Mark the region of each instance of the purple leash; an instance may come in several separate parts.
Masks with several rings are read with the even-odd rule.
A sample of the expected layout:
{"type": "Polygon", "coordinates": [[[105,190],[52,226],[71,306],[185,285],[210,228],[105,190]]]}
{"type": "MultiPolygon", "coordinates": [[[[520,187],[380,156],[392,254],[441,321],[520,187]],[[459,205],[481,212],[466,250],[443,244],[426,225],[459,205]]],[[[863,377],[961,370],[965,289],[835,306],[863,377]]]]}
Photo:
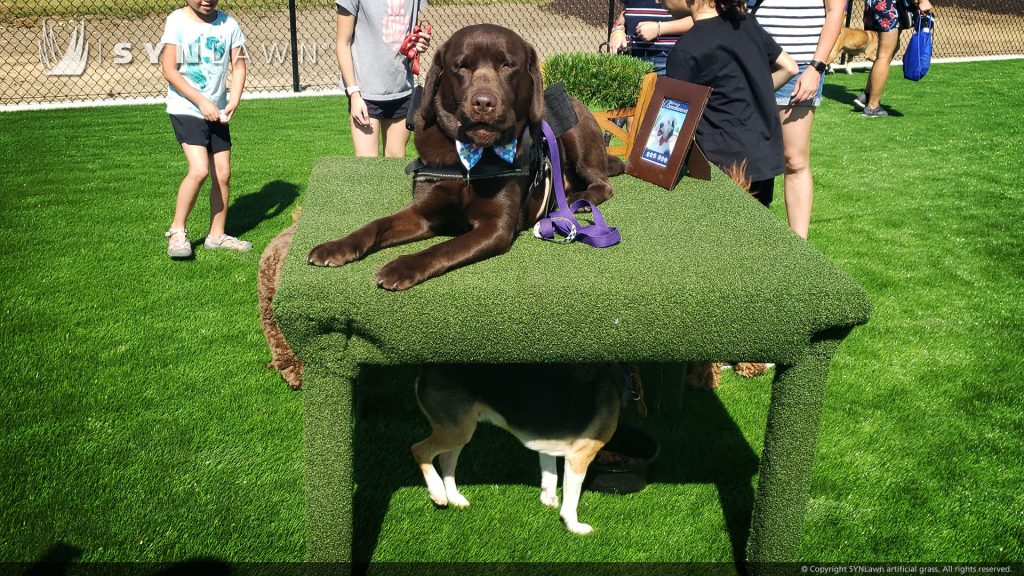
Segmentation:
{"type": "Polygon", "coordinates": [[[568,243],[576,240],[593,247],[601,248],[611,246],[620,242],[621,238],[617,228],[609,227],[598,207],[588,200],[582,199],[575,201],[572,205],[568,205],[565,196],[559,149],[556,138],[550,126],[546,121],[542,121],[541,126],[547,144],[552,171],[552,181],[557,205],[557,209],[550,212],[534,226],[534,235],[542,239],[568,243]],[[575,216],[576,210],[589,205],[594,223],[588,226],[582,226],[575,216]],[[556,233],[563,235],[565,240],[557,240],[556,233]]]}

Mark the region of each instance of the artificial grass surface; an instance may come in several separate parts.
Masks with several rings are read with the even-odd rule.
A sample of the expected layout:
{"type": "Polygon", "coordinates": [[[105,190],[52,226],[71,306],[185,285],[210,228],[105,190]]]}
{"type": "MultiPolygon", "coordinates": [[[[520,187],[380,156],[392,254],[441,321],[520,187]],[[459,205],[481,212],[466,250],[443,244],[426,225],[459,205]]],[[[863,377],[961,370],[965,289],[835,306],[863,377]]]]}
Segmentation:
{"type": "MultiPolygon", "coordinates": [[[[539,242],[524,233],[507,253],[451,272],[398,294],[378,289],[372,273],[391,259],[446,241],[443,237],[382,251],[339,269],[310,267],[305,255],[315,245],[408,204],[411,186],[402,169],[405,161],[326,158],[316,165],[275,302],[279,324],[304,365],[304,420],[306,439],[309,557],[317,562],[350,558],[351,446],[350,390],[361,366],[459,362],[678,362],[715,360],[771,361],[793,367],[774,386],[787,394],[774,395],[769,428],[780,432],[765,439],[764,491],[757,494],[750,552],[737,557],[765,562],[796,559],[821,404],[831,353],[850,328],[867,320],[871,307],[862,289],[717,170],[709,182],[688,179],[672,192],[630,177],[614,179],[615,197],[605,205],[604,215],[624,232],[623,243],[604,250],[539,242]]],[[[583,562],[591,555],[577,557],[557,548],[546,555],[534,549],[532,557],[583,562]]],[[[492,560],[523,561],[518,552],[507,550],[492,560]]]]}
{"type": "MultiPolygon", "coordinates": [[[[196,262],[172,263],[165,257],[165,230],[184,163],[160,106],[0,114],[0,282],[3,376],[9,388],[0,403],[4,422],[0,560],[33,562],[58,541],[81,549],[81,561],[177,561],[204,556],[236,561],[301,561],[304,557],[300,396],[262,368],[268,357],[256,317],[255,274],[259,250],[290,221],[316,157],[351,153],[340,120],[344,102],[327,98],[246,102],[234,121],[235,157],[230,232],[242,232],[257,248],[248,256],[197,251],[196,262]]],[[[802,552],[813,561],[1024,561],[1024,497],[1020,493],[1024,420],[1020,410],[1024,234],[1022,219],[1022,115],[1017,87],[1024,61],[936,65],[919,85],[893,77],[882,101],[906,116],[866,120],[849,105],[867,75],[829,75],[812,142],[817,196],[809,241],[867,289],[875,306],[871,323],[855,331],[838,351],[830,376],[802,552]]],[[[742,381],[728,375],[717,393],[683,392],[670,419],[649,418],[665,449],[676,450],[677,460],[663,459],[647,492],[621,499],[585,493],[579,513],[600,529],[589,539],[572,539],[536,501],[538,475],[534,456],[498,430],[482,427],[460,463],[460,478],[474,506],[464,511],[433,511],[406,448],[428,432],[406,378],[386,373],[394,384],[358,388],[385,396],[358,398],[354,468],[361,489],[355,500],[357,557],[385,561],[431,558],[489,558],[515,549],[526,557],[554,540],[565,552],[618,561],[676,559],[731,562],[733,539],[726,523],[749,514],[749,481],[763,434],[769,380],[742,381]],[[711,485],[698,480],[717,472],[734,482],[724,513],[711,485]],[[400,419],[367,408],[386,401],[400,419]],[[447,534],[441,547],[419,537],[447,534]],[[626,540],[604,538],[601,528],[616,532],[626,540]]],[[[193,238],[202,238],[205,195],[192,215],[193,238]]]]}

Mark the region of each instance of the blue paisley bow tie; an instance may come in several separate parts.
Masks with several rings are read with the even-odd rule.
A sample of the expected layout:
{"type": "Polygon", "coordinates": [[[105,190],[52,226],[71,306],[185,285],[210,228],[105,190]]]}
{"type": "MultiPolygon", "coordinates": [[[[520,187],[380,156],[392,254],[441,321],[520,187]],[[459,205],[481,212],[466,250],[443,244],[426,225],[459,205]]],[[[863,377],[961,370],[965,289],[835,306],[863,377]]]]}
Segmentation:
{"type": "MultiPolygon", "coordinates": [[[[456,140],[456,147],[461,162],[469,171],[478,163],[481,158],[485,148],[471,144],[467,144],[460,141],[456,140]]],[[[518,139],[513,139],[510,143],[503,145],[496,145],[491,148],[498,156],[510,165],[514,164],[518,139]]]]}

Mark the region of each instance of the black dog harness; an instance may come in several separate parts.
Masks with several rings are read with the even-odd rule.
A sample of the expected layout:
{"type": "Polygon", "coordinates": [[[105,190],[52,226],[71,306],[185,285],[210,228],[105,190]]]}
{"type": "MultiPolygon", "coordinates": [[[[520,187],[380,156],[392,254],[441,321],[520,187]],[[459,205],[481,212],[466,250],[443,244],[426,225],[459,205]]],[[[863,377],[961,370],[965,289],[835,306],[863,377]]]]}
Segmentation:
{"type": "MultiPolygon", "coordinates": [[[[406,167],[405,173],[413,176],[413,186],[419,182],[434,182],[448,180],[461,180],[468,183],[487,179],[517,177],[531,178],[530,184],[523,191],[523,202],[530,197],[542,184],[546,189],[541,215],[546,214],[551,207],[551,177],[550,160],[540,126],[527,126],[519,140],[517,158],[512,166],[500,158],[491,150],[485,150],[480,160],[470,171],[460,163],[445,165],[430,165],[418,157],[406,167]]],[[[578,118],[563,84],[558,82],[545,90],[545,119],[552,128],[556,136],[560,136],[578,123],[578,118]]]]}

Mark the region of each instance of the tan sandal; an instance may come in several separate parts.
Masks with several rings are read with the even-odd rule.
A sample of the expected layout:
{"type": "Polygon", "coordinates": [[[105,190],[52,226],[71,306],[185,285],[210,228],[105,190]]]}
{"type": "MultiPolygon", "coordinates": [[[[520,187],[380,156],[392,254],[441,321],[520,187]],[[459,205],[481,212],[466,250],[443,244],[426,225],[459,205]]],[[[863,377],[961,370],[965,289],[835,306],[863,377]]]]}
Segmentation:
{"type": "Polygon", "coordinates": [[[224,234],[219,236],[207,236],[204,242],[204,246],[208,249],[216,250],[217,249],[226,249],[246,252],[252,249],[252,245],[250,242],[241,240],[235,237],[224,234]]]}
{"type": "Polygon", "coordinates": [[[193,254],[190,242],[187,237],[187,229],[183,228],[176,229],[172,228],[165,232],[165,237],[169,238],[167,252],[168,256],[174,259],[189,258],[193,254]]]}

